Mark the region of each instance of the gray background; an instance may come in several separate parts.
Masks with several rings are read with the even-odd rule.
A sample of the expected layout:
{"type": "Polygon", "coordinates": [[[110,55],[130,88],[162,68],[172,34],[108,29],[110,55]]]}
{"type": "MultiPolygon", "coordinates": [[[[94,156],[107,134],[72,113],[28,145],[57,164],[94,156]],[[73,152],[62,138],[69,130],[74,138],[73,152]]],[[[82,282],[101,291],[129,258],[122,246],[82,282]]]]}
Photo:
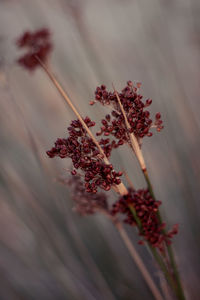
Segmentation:
{"type": "MultiPolygon", "coordinates": [[[[152,113],[161,112],[165,127],[162,132],[144,140],[143,151],[157,196],[163,202],[162,209],[163,215],[169,227],[176,223],[180,224],[180,233],[174,239],[174,248],[188,299],[199,299],[199,250],[200,246],[199,231],[199,188],[200,169],[199,150],[200,140],[199,136],[200,124],[199,116],[200,76],[200,2],[196,0],[114,0],[59,1],[47,0],[0,0],[0,7],[0,152],[1,156],[0,171],[0,299],[152,299],[151,294],[112,224],[102,216],[80,217],[72,211],[73,204],[69,197],[68,188],[59,183],[59,176],[65,174],[69,165],[67,160],[50,160],[44,152],[50,148],[57,137],[64,137],[68,124],[75,117],[66,106],[45,74],[39,69],[31,75],[15,63],[19,53],[15,46],[15,39],[26,30],[34,30],[47,26],[52,33],[54,48],[51,58],[52,68],[82,114],[90,116],[94,119],[101,119],[106,110],[98,105],[94,107],[87,106],[97,85],[104,83],[110,88],[113,81],[117,89],[123,88],[127,80],[137,80],[142,82],[141,94],[154,100],[151,109],[152,113]]],[[[145,185],[136,161],[125,147],[114,154],[113,162],[117,168],[126,168],[137,189],[145,185]]],[[[155,266],[145,248],[137,245],[138,237],[134,231],[128,229],[130,236],[157,282],[159,281],[155,266]]]]}

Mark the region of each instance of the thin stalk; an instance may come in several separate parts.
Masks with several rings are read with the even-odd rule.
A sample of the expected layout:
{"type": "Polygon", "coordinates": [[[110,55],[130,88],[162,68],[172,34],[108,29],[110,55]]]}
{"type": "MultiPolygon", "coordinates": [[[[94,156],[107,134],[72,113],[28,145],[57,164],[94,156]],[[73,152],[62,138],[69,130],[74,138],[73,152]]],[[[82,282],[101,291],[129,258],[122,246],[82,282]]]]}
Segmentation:
{"type": "MultiPolygon", "coordinates": [[[[181,282],[180,277],[177,266],[175,260],[173,250],[171,245],[166,244],[166,246],[168,254],[173,272],[174,277],[176,282],[176,288],[177,292],[176,292],[180,299],[184,300],[185,298],[181,282]]],[[[152,185],[149,178],[147,170],[145,170],[147,169],[143,170],[143,173],[147,183],[149,191],[153,199],[156,199],[155,196],[152,185]]],[[[158,211],[157,215],[159,219],[160,223],[162,223],[162,218],[160,212],[158,211]]],[[[166,232],[163,228],[163,233],[167,233],[166,232]]]]}
{"type": "Polygon", "coordinates": [[[152,279],[150,274],[146,268],[142,260],[131,242],[128,236],[121,223],[117,223],[116,226],[122,239],[123,239],[124,243],[129,251],[130,254],[136,264],[138,268],[142,274],[152,293],[153,294],[155,299],[160,300],[164,300],[164,299],[157,287],[152,279]]]}
{"type": "Polygon", "coordinates": [[[179,297],[181,300],[185,300],[185,297],[181,282],[180,277],[178,270],[177,265],[175,260],[173,251],[172,246],[168,245],[170,246],[167,246],[168,253],[170,260],[174,273],[175,274],[173,274],[176,280],[177,288],[177,292],[179,296],[179,297]]]}
{"type": "Polygon", "coordinates": [[[139,217],[138,217],[135,209],[133,205],[129,205],[129,208],[137,224],[140,231],[142,232],[143,231],[142,226],[142,224],[139,217]]]}
{"type": "Polygon", "coordinates": [[[130,239],[123,226],[119,221],[114,218],[104,210],[98,210],[105,215],[112,221],[119,233],[132,258],[143,276],[153,295],[156,300],[164,300],[164,299],[159,290],[155,284],[149,272],[143,262],[141,258],[137,252],[130,239]]]}
{"type": "Polygon", "coordinates": [[[99,150],[100,154],[103,156],[103,160],[108,164],[109,164],[109,162],[103,150],[94,136],[91,131],[88,127],[80,114],[68,96],[66,92],[50,70],[40,59],[37,55],[36,58],[40,64],[43,69],[51,80],[57,89],[60,94],[70,107],[77,117],[81,123],[83,127],[84,127],[88,134],[91,138],[99,150]]]}
{"type": "Polygon", "coordinates": [[[149,243],[148,244],[148,245],[154,257],[161,269],[165,276],[165,277],[172,289],[176,291],[176,287],[174,282],[165,264],[162,259],[162,258],[158,253],[154,247],[149,243]]]}
{"type": "Polygon", "coordinates": [[[122,113],[124,118],[127,129],[129,133],[128,133],[130,138],[131,146],[136,155],[137,158],[141,167],[141,169],[146,169],[146,167],[143,155],[142,156],[141,150],[136,137],[135,137],[134,133],[131,133],[130,131],[131,127],[127,118],[126,113],[124,110],[123,106],[119,97],[118,93],[113,84],[113,88],[117,99],[122,113]]]}
{"type": "MultiPolygon", "coordinates": [[[[131,146],[136,155],[142,171],[144,175],[150,193],[153,199],[156,200],[152,185],[151,184],[146,167],[145,161],[137,139],[134,134],[130,132],[131,127],[128,120],[122,104],[118,94],[113,84],[113,88],[117,99],[121,110],[124,117],[125,123],[129,133],[129,135],[131,146]]],[[[185,299],[183,290],[180,279],[179,273],[176,264],[172,248],[171,246],[166,244],[167,249],[169,257],[173,271],[174,274],[173,274],[176,281],[176,288],[175,290],[177,295],[179,299],[183,300],[185,299]]],[[[157,215],[159,219],[159,222],[162,223],[162,219],[159,210],[157,214],[157,215]]],[[[162,231],[165,233],[165,230],[162,231]]]]}
{"type": "MultiPolygon", "coordinates": [[[[128,120],[122,104],[118,94],[113,84],[113,88],[120,107],[122,113],[124,117],[125,123],[128,130],[130,139],[131,145],[132,148],[135,153],[140,165],[142,170],[146,170],[146,166],[145,163],[144,158],[137,140],[134,134],[130,132],[131,127],[128,120]]],[[[157,255],[156,249],[155,249],[148,243],[149,248],[151,251],[154,257],[164,274],[167,280],[173,289],[174,285],[171,283],[173,282],[171,277],[161,257],[157,255]]],[[[134,217],[140,231],[142,232],[142,225],[140,220],[138,216],[137,215],[135,208],[131,205],[129,205],[129,208],[134,217]]]]}
{"type": "MultiPolygon", "coordinates": [[[[148,249],[150,249],[151,252],[158,265],[159,265],[167,281],[174,290],[175,287],[174,282],[164,262],[163,261],[162,257],[158,254],[155,248],[149,243],[146,244],[146,245],[148,249]]],[[[129,205],[129,208],[135,219],[140,232],[142,233],[143,231],[142,224],[139,218],[136,213],[135,208],[131,205],[129,205]]]]}

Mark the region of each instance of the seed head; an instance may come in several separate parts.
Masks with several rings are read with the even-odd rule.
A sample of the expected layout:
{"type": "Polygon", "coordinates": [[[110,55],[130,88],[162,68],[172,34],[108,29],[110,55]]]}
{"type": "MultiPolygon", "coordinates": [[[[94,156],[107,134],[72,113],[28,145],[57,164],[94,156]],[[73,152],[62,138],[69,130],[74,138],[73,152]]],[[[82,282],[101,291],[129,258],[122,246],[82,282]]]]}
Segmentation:
{"type": "Polygon", "coordinates": [[[35,70],[36,67],[40,66],[40,64],[37,58],[43,62],[47,61],[48,56],[52,49],[52,45],[50,41],[50,33],[48,29],[44,28],[39,30],[32,33],[28,31],[23,34],[17,41],[17,46],[20,48],[24,48],[28,51],[25,54],[18,59],[18,63],[25,68],[31,71],[35,70]]]}
{"type": "MultiPolygon", "coordinates": [[[[57,139],[54,146],[51,150],[47,151],[47,155],[51,158],[57,156],[61,158],[71,158],[73,165],[75,169],[72,173],[72,175],[76,175],[75,171],[78,169],[82,170],[84,174],[85,190],[90,193],[96,193],[98,187],[107,191],[111,189],[112,185],[117,185],[121,183],[120,176],[122,176],[122,172],[115,172],[111,164],[108,165],[103,162],[100,154],[98,149],[96,145],[90,137],[89,138],[86,131],[83,127],[79,120],[73,120],[68,128],[69,137],[65,139],[57,139]]],[[[90,117],[86,117],[84,121],[89,128],[95,126],[95,122],[91,121],[90,117]]],[[[104,141],[105,145],[102,147],[106,149],[106,141],[104,141]]]]}
{"type": "MultiPolygon", "coordinates": [[[[167,233],[164,233],[163,230],[165,227],[165,223],[160,224],[157,214],[158,209],[161,204],[161,201],[155,201],[151,196],[147,189],[143,189],[135,191],[130,189],[128,194],[124,196],[119,198],[117,202],[113,204],[113,207],[111,213],[114,215],[121,213],[127,217],[123,221],[128,224],[133,226],[137,225],[136,221],[132,213],[131,214],[130,206],[134,206],[136,213],[140,220],[142,225],[142,229],[140,229],[140,236],[142,236],[144,240],[150,243],[153,247],[157,247],[161,252],[164,251],[165,243],[171,244],[171,239],[178,231],[178,227],[179,226],[175,225],[172,230],[167,233]]],[[[143,240],[138,243],[143,245],[144,241],[143,240]]]]}
{"type": "MultiPolygon", "coordinates": [[[[138,92],[138,90],[142,84],[138,83],[135,88],[132,81],[128,81],[126,87],[118,94],[126,115],[131,128],[130,132],[134,134],[140,144],[141,144],[141,139],[147,136],[149,137],[152,136],[151,128],[156,127],[159,132],[163,127],[160,113],[157,113],[155,117],[154,123],[150,117],[150,112],[146,108],[152,103],[152,99],[147,99],[144,103],[143,98],[138,92]]],[[[95,99],[103,105],[110,105],[113,109],[111,115],[106,115],[105,119],[102,120],[102,126],[100,130],[97,134],[98,136],[103,135],[107,137],[111,136],[118,140],[118,142],[106,144],[109,149],[109,153],[113,148],[116,148],[125,143],[130,143],[129,136],[123,115],[116,96],[115,91],[113,92],[107,91],[105,84],[100,86],[96,88],[95,95],[95,99]]]]}

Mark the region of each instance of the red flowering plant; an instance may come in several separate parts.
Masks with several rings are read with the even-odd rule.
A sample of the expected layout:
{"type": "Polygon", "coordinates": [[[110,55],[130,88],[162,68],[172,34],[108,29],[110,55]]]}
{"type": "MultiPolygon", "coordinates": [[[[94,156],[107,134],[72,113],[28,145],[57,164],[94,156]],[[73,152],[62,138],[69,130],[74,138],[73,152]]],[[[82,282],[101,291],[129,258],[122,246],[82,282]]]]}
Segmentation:
{"type": "Polygon", "coordinates": [[[49,55],[52,49],[52,45],[50,41],[50,33],[48,29],[44,28],[42,29],[32,33],[28,31],[26,32],[18,39],[17,44],[19,48],[23,48],[27,50],[27,51],[23,56],[18,59],[18,63],[27,69],[31,71],[35,69],[40,64],[39,61],[46,62],[49,55]]]}
{"type": "Polygon", "coordinates": [[[99,103],[104,106],[108,106],[112,110],[101,121],[101,127],[95,130],[97,124],[87,116],[83,118],[60,84],[47,66],[46,62],[52,48],[49,31],[45,28],[33,33],[27,32],[23,34],[17,42],[18,48],[25,48],[29,51],[18,60],[19,64],[25,68],[32,71],[41,66],[78,119],[72,121],[67,130],[69,135],[64,138],[58,138],[53,147],[46,153],[50,157],[70,158],[73,166],[67,182],[71,189],[76,211],[83,215],[88,215],[100,212],[107,216],[114,223],[132,256],[143,275],[153,294],[156,299],[164,299],[161,292],[152,279],[148,271],[135,249],[122,225],[122,221],[132,227],[137,227],[140,238],[139,244],[145,244],[150,250],[173,292],[177,299],[185,299],[171,244],[172,238],[178,231],[177,224],[170,231],[166,231],[166,225],[162,220],[159,210],[161,202],[156,199],[147,170],[142,151],[142,138],[151,137],[154,128],[159,132],[164,128],[160,113],[156,114],[153,121],[147,108],[152,104],[151,98],[144,101],[139,92],[141,84],[128,81],[126,86],[121,92],[117,92],[113,85],[113,91],[108,91],[105,85],[97,87],[94,94],[95,99],[89,105],[99,103]],[[135,190],[130,184],[126,187],[121,179],[123,172],[116,170],[110,162],[112,151],[125,144],[131,148],[138,161],[147,184],[143,189],[135,190]],[[106,193],[111,189],[116,192],[116,198],[114,203],[109,203],[106,193]],[[121,222],[119,215],[123,217],[121,222]]]}

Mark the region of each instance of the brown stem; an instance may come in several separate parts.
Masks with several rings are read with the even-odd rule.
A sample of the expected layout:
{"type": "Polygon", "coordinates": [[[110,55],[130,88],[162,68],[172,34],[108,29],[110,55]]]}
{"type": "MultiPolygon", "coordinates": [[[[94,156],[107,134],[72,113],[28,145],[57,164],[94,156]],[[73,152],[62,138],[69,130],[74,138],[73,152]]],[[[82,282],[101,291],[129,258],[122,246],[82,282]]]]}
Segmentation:
{"type": "Polygon", "coordinates": [[[146,167],[143,155],[142,154],[139,144],[136,137],[135,137],[134,133],[130,133],[131,127],[127,118],[126,113],[124,110],[123,106],[119,97],[118,93],[113,84],[113,88],[119,104],[121,110],[124,117],[125,122],[128,132],[128,133],[133,150],[135,153],[140,165],[142,170],[145,169],[146,169],[146,167]]]}

